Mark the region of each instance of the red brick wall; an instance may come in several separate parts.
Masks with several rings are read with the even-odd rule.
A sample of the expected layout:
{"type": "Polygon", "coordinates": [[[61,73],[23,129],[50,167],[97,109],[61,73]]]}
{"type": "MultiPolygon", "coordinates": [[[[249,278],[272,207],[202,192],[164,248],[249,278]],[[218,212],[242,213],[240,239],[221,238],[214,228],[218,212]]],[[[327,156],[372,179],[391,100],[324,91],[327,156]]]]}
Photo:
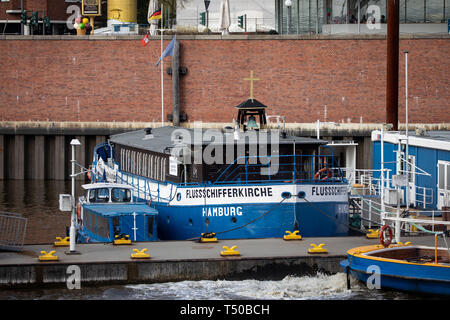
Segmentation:
{"type": "MultiPolygon", "coordinates": [[[[181,40],[181,66],[188,67],[188,74],[180,77],[181,107],[191,121],[218,122],[230,122],[237,112],[233,107],[249,97],[249,82],[241,80],[249,75],[251,69],[259,80],[255,82],[254,97],[268,106],[267,113],[287,115],[287,122],[339,121],[359,123],[385,122],[386,40],[181,40]]],[[[160,68],[155,66],[160,54],[160,40],[153,40],[144,49],[137,40],[0,40],[0,120],[19,121],[35,120],[46,121],[161,121],[160,68]]],[[[449,91],[450,39],[403,39],[400,43],[400,63],[399,120],[404,123],[404,50],[409,50],[409,123],[450,123],[450,96],[449,91]]],[[[165,113],[172,113],[171,77],[165,73],[165,113]]],[[[170,66],[170,57],[164,59],[164,68],[170,66]]],[[[164,47],[170,42],[164,40],[164,47]]]]}

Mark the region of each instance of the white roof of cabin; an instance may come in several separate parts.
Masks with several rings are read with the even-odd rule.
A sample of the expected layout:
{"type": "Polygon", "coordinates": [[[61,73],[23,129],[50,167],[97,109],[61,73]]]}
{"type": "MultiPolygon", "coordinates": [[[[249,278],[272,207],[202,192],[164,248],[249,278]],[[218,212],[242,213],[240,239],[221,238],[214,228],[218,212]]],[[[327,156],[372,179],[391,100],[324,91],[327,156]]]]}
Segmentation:
{"type": "MultiPolygon", "coordinates": [[[[416,135],[415,131],[413,131],[408,133],[408,145],[413,146],[450,151],[450,131],[425,131],[423,135],[416,135]]],[[[384,141],[390,143],[394,144],[398,144],[399,138],[404,145],[406,142],[406,136],[405,132],[384,132],[384,141]]],[[[372,141],[381,141],[381,130],[376,130],[372,131],[371,138],[372,141]]]]}
{"type": "Polygon", "coordinates": [[[86,184],[82,185],[82,188],[87,190],[97,188],[123,188],[132,189],[132,187],[128,185],[124,184],[114,183],[109,183],[100,182],[96,183],[86,184]]]}

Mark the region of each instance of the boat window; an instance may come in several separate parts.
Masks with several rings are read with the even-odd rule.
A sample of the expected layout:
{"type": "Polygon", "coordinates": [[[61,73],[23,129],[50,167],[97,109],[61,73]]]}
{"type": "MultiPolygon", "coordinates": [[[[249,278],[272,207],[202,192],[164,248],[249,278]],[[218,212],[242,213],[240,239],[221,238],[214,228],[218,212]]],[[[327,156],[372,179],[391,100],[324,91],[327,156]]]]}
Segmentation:
{"type": "Polygon", "coordinates": [[[141,167],[142,161],[142,154],[141,152],[137,152],[137,165],[136,174],[141,175],[141,173],[142,165],[141,167]]]}
{"type": "Polygon", "coordinates": [[[166,170],[166,160],[164,157],[162,160],[161,176],[161,180],[165,180],[166,170]]]}
{"type": "Polygon", "coordinates": [[[142,175],[145,176],[147,176],[147,159],[148,155],[146,154],[145,154],[144,153],[142,162],[143,164],[142,175]]]}
{"type": "Polygon", "coordinates": [[[150,162],[149,177],[153,179],[154,162],[154,157],[152,154],[150,157],[150,162]]]}
{"type": "Polygon", "coordinates": [[[131,152],[132,151],[128,150],[126,152],[126,171],[130,172],[128,171],[130,171],[131,163],[131,152]]]}
{"type": "Polygon", "coordinates": [[[112,220],[113,227],[113,231],[114,235],[116,235],[120,234],[120,228],[119,221],[119,217],[113,217],[112,220]]]}
{"type": "Polygon", "coordinates": [[[101,216],[96,216],[96,233],[100,236],[105,238],[109,238],[110,237],[109,232],[109,223],[108,218],[101,216]]]}
{"type": "Polygon", "coordinates": [[[83,224],[88,230],[92,230],[91,223],[91,214],[88,210],[84,210],[83,213],[83,224]]]}
{"type": "Polygon", "coordinates": [[[130,171],[131,173],[135,173],[136,169],[136,151],[132,151],[131,154],[131,159],[132,157],[131,163],[131,167],[130,171]]]}
{"type": "Polygon", "coordinates": [[[438,166],[438,188],[440,189],[444,189],[445,187],[445,179],[444,181],[445,173],[445,164],[441,163],[439,163],[438,166]]]}
{"type": "Polygon", "coordinates": [[[151,239],[153,236],[153,229],[154,229],[153,225],[154,221],[153,217],[149,217],[147,218],[148,220],[148,234],[151,239]]]}
{"type": "Polygon", "coordinates": [[[447,190],[450,190],[450,162],[448,163],[447,164],[446,174],[447,180],[447,190]]]}
{"type": "Polygon", "coordinates": [[[129,189],[123,188],[112,188],[111,193],[111,201],[114,202],[130,202],[131,200],[131,192],[129,189]]]}
{"type": "Polygon", "coordinates": [[[99,188],[97,189],[91,189],[89,192],[89,202],[94,203],[100,203],[109,202],[109,189],[107,188],[99,188]]]}
{"type": "Polygon", "coordinates": [[[156,171],[155,178],[156,180],[160,180],[159,174],[160,174],[161,161],[160,157],[157,157],[156,160],[156,171]]]}

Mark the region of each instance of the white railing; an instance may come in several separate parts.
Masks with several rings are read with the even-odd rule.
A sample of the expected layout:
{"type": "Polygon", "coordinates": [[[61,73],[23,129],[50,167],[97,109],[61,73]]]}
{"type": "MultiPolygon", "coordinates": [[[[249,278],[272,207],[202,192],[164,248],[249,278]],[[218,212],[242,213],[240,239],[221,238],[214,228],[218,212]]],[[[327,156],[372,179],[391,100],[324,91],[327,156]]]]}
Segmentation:
{"type": "Polygon", "coordinates": [[[416,197],[415,201],[416,203],[420,203],[422,208],[426,209],[428,205],[432,204],[433,200],[433,189],[431,188],[416,186],[416,197]]]}
{"type": "Polygon", "coordinates": [[[369,169],[342,168],[341,168],[340,169],[345,172],[343,173],[349,183],[349,190],[350,194],[355,195],[380,195],[381,185],[381,179],[374,177],[374,173],[377,172],[381,175],[381,170],[369,169]]]}
{"type": "Polygon", "coordinates": [[[435,225],[450,225],[450,221],[444,221],[435,215],[441,211],[443,217],[446,212],[450,213],[450,211],[433,210],[425,211],[409,211],[409,217],[401,218],[397,218],[397,208],[393,206],[385,205],[385,211],[382,212],[379,199],[376,200],[368,198],[361,197],[361,205],[357,205],[361,212],[361,219],[364,221],[360,224],[363,231],[367,226],[368,229],[386,224],[387,224],[393,227],[397,219],[401,222],[401,230],[409,232],[418,232],[416,225],[431,225],[431,229],[430,232],[435,232],[435,225]],[[425,216],[428,216],[432,219],[417,219],[418,214],[425,216]]]}

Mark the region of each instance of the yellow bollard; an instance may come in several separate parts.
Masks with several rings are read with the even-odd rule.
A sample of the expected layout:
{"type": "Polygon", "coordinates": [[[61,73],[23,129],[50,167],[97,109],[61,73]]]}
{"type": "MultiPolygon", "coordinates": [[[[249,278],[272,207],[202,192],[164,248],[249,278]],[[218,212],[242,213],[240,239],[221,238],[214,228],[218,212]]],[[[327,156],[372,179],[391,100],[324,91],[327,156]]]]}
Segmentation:
{"type": "Polygon", "coordinates": [[[54,242],[54,246],[59,247],[65,246],[69,246],[70,244],[70,237],[66,237],[64,238],[60,237],[56,237],[56,240],[58,240],[54,242]]]}
{"type": "Polygon", "coordinates": [[[218,242],[217,238],[215,236],[216,234],[212,232],[210,233],[201,233],[200,243],[211,243],[218,242]]]}
{"type": "Polygon", "coordinates": [[[230,248],[227,246],[223,246],[224,251],[221,251],[220,255],[223,256],[239,256],[240,254],[240,252],[236,250],[234,250],[238,247],[235,245],[230,248]]]}
{"type": "Polygon", "coordinates": [[[368,229],[369,233],[366,234],[366,238],[371,239],[378,239],[379,237],[379,229],[374,230],[372,229],[368,229]]]}
{"type": "Polygon", "coordinates": [[[55,251],[51,251],[47,253],[46,251],[41,251],[41,253],[42,255],[38,257],[39,261],[57,261],[59,257],[52,255],[57,252],[55,251]]]}
{"type": "Polygon", "coordinates": [[[117,236],[116,234],[115,239],[113,242],[114,245],[131,245],[131,240],[129,239],[129,235],[127,235],[120,237],[118,234],[117,236]]]}
{"type": "Polygon", "coordinates": [[[141,250],[135,249],[132,250],[136,253],[132,254],[131,253],[131,258],[136,259],[149,259],[150,257],[151,256],[147,253],[145,253],[147,250],[147,248],[145,248],[141,250]]]}
{"type": "Polygon", "coordinates": [[[317,246],[317,245],[312,243],[310,246],[313,247],[308,250],[308,253],[327,253],[327,249],[323,247],[326,245],[323,243],[322,243],[317,246]]]}
{"type": "Polygon", "coordinates": [[[300,235],[299,234],[299,230],[297,230],[293,232],[287,231],[285,231],[286,235],[284,235],[283,239],[286,240],[302,240],[302,236],[300,235]]]}

